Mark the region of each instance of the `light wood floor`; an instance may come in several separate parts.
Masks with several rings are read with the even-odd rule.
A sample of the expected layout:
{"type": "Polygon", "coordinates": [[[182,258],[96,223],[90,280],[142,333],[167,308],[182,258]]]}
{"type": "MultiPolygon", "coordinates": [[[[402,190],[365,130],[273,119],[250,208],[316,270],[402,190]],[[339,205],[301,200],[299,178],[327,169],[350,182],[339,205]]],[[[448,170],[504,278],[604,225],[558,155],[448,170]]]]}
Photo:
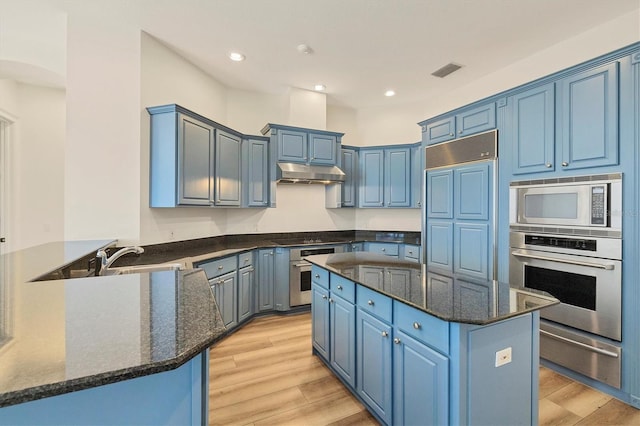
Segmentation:
{"type": "MultiPolygon", "coordinates": [[[[209,422],[214,425],[378,425],[376,421],[366,410],[317,358],[311,354],[311,328],[310,313],[292,316],[273,316],[256,319],[212,348],[210,354],[209,422]]],[[[540,368],[540,425],[640,425],[640,411],[545,368],[540,368]]]]}

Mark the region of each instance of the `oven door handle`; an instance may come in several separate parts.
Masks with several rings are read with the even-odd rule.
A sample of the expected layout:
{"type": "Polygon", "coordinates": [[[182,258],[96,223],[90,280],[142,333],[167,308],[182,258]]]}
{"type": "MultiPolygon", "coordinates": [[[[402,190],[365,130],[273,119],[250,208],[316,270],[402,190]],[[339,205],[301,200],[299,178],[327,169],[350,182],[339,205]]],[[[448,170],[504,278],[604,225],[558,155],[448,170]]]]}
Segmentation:
{"type": "Polygon", "coordinates": [[[607,264],[587,262],[578,261],[545,256],[532,255],[527,253],[523,253],[518,251],[512,251],[511,254],[517,257],[529,258],[539,260],[556,262],[595,268],[607,270],[613,270],[616,265],[607,263],[607,264]]]}
{"type": "Polygon", "coordinates": [[[293,267],[301,268],[304,267],[311,266],[311,263],[307,262],[304,262],[300,263],[292,264],[293,267]]]}
{"type": "Polygon", "coordinates": [[[617,353],[612,352],[583,343],[555,334],[549,332],[541,329],[540,333],[545,335],[551,338],[566,342],[583,348],[603,355],[615,358],[619,357],[617,353]]]}

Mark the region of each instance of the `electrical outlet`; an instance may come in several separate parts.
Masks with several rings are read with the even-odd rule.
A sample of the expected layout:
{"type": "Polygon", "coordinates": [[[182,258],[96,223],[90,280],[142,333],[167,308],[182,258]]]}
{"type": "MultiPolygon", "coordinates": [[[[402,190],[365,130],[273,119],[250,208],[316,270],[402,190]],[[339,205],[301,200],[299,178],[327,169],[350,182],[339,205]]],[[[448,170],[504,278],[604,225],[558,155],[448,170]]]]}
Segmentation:
{"type": "Polygon", "coordinates": [[[495,363],[495,367],[499,367],[509,363],[512,361],[512,347],[508,347],[504,349],[496,352],[495,363]]]}

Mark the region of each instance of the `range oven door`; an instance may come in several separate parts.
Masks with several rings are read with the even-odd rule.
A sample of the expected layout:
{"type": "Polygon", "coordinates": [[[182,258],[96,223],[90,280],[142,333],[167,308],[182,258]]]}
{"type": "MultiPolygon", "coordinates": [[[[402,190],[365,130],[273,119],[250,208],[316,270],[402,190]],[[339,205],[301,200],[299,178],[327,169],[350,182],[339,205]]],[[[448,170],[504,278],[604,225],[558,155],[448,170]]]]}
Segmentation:
{"type": "Polygon", "coordinates": [[[290,270],[289,302],[291,307],[296,306],[311,304],[311,267],[312,267],[311,263],[301,260],[291,261],[290,270]]]}
{"type": "Polygon", "coordinates": [[[512,284],[518,284],[524,287],[548,292],[561,301],[561,303],[541,310],[541,317],[552,321],[616,340],[621,342],[621,261],[555,253],[528,249],[512,249],[510,259],[510,280],[512,284]]]}

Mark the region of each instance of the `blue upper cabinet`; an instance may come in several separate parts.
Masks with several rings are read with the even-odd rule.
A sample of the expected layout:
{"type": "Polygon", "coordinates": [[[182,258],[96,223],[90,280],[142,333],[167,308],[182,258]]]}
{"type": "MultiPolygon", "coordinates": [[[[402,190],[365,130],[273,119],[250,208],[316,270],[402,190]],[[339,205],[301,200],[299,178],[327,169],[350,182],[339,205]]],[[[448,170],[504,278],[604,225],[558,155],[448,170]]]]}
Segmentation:
{"type": "Polygon", "coordinates": [[[360,207],[384,207],[384,151],[381,149],[362,149],[360,153],[359,182],[360,189],[359,202],[360,207]]]}
{"type": "Polygon", "coordinates": [[[269,202],[269,189],[268,144],[268,140],[246,139],[243,142],[243,151],[242,155],[243,161],[243,182],[244,200],[243,205],[249,207],[267,207],[269,202]]]}
{"type": "Polygon", "coordinates": [[[449,219],[453,219],[453,172],[450,168],[446,170],[437,170],[427,172],[426,182],[427,208],[427,218],[449,219]]]}
{"type": "Polygon", "coordinates": [[[241,206],[241,138],[237,136],[223,131],[219,130],[216,132],[215,181],[215,205],[220,206],[241,206]]]}
{"type": "Polygon", "coordinates": [[[559,124],[556,133],[560,148],[558,154],[561,159],[561,168],[566,170],[618,164],[618,62],[614,62],[563,79],[558,82],[558,108],[557,115],[559,124]]]}
{"type": "Polygon", "coordinates": [[[513,173],[518,174],[551,171],[555,169],[555,97],[554,83],[534,88],[508,98],[507,103],[509,110],[508,117],[512,141],[513,153],[513,173]]]}
{"type": "Polygon", "coordinates": [[[277,142],[278,144],[278,161],[291,162],[306,163],[308,159],[307,148],[308,150],[307,133],[303,132],[283,129],[278,132],[277,142]]]}
{"type": "Polygon", "coordinates": [[[276,148],[275,161],[280,162],[288,162],[330,166],[339,165],[339,154],[341,150],[341,139],[344,134],[329,131],[296,127],[269,123],[262,130],[262,134],[266,135],[269,134],[271,138],[271,142],[276,148]]]}
{"type": "Polygon", "coordinates": [[[337,144],[337,139],[335,135],[331,135],[311,133],[308,135],[309,139],[309,156],[310,154],[309,162],[310,164],[331,165],[337,164],[337,157],[336,159],[337,152],[336,148],[337,144]]]}
{"type": "Polygon", "coordinates": [[[459,112],[458,114],[439,119],[431,122],[426,121],[421,123],[423,131],[423,143],[429,145],[446,141],[451,140],[457,137],[462,137],[496,128],[496,114],[495,103],[492,102],[459,112]]]}
{"type": "Polygon", "coordinates": [[[456,168],[454,172],[455,196],[454,204],[455,206],[455,218],[461,220],[489,220],[489,214],[490,193],[491,183],[491,165],[487,163],[477,165],[467,166],[456,168]]]}
{"type": "MultiPolygon", "coordinates": [[[[213,155],[215,130],[210,126],[183,114],[178,114],[178,205],[211,205],[213,198],[213,165],[212,161],[213,155]]],[[[155,176],[161,172],[156,171],[155,176]]]]}
{"type": "Polygon", "coordinates": [[[358,153],[355,149],[343,148],[342,151],[342,170],[346,173],[345,181],[342,186],[342,207],[356,207],[356,190],[358,163],[358,153]]]}
{"type": "Polygon", "coordinates": [[[423,190],[422,185],[424,170],[424,151],[419,143],[411,148],[411,207],[416,208],[421,208],[423,201],[423,190]]]}
{"type": "Polygon", "coordinates": [[[411,168],[410,148],[392,148],[385,150],[385,206],[390,207],[410,207],[411,203],[411,176],[410,172],[411,168]]]}

